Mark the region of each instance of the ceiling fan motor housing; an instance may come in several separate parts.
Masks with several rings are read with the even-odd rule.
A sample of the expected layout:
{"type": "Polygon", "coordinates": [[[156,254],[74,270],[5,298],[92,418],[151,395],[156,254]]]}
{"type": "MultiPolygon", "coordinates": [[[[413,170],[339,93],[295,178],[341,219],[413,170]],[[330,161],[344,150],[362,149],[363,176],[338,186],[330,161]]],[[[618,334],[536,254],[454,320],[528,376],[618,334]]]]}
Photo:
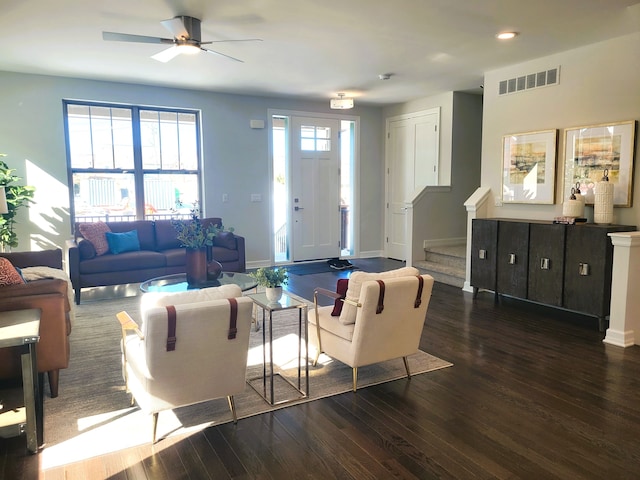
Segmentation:
{"type": "Polygon", "coordinates": [[[196,18],[188,16],[178,16],[173,19],[166,22],[171,22],[173,27],[176,24],[172,23],[177,20],[180,22],[185,32],[181,32],[177,29],[169,28],[177,39],[181,39],[186,31],[187,39],[197,42],[201,42],[201,21],[196,18]]]}

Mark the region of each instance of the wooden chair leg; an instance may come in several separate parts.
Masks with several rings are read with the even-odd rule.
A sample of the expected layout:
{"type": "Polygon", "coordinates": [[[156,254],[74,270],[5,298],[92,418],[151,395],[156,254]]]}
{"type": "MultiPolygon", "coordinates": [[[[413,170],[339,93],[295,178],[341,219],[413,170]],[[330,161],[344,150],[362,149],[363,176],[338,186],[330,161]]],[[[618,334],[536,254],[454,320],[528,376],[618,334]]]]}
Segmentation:
{"type": "Polygon", "coordinates": [[[51,396],[51,398],[55,398],[58,396],[59,380],[59,369],[55,369],[57,370],[52,370],[47,372],[51,396]]]}
{"type": "Polygon", "coordinates": [[[230,408],[232,413],[233,419],[234,424],[237,424],[237,416],[235,408],[235,404],[234,400],[233,395],[231,395],[227,397],[229,405],[230,408]]]}

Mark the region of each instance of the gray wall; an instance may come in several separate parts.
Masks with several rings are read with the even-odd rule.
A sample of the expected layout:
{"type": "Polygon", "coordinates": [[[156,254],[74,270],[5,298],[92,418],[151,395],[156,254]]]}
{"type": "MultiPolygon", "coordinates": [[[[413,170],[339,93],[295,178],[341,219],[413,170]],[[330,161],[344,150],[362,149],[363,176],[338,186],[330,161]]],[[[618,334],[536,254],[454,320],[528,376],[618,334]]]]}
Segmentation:
{"type": "MultiPolygon", "coordinates": [[[[325,113],[332,113],[327,102],[304,102],[290,99],[244,96],[197,91],[4,72],[0,73],[0,153],[8,154],[5,160],[26,183],[36,187],[35,205],[19,213],[17,231],[20,242],[18,250],[64,247],[65,240],[71,236],[62,100],[69,99],[200,109],[202,113],[204,190],[203,204],[205,215],[222,217],[227,226],[233,226],[237,233],[247,238],[247,263],[266,263],[270,260],[269,241],[269,170],[268,129],[253,130],[248,126],[251,119],[267,120],[268,109],[325,113]],[[251,193],[262,193],[263,203],[250,203],[251,193]],[[229,203],[222,203],[222,192],[229,195],[229,203]]],[[[382,108],[356,105],[347,115],[360,117],[360,165],[358,178],[360,197],[360,251],[380,251],[382,247],[384,171],[382,108]]]]}
{"type": "MultiPolygon", "coordinates": [[[[556,199],[554,205],[533,205],[511,204],[498,207],[491,200],[488,215],[494,217],[517,218],[550,220],[562,214],[564,165],[564,129],[575,127],[640,119],[640,32],[608,41],[599,43],[486,73],[484,87],[484,116],[483,121],[481,186],[491,188],[493,196],[500,196],[502,179],[501,175],[502,135],[558,128],[558,163],[556,171],[556,199]],[[498,81],[560,65],[560,84],[503,96],[497,96],[498,81]]],[[[640,206],[636,200],[631,208],[614,208],[614,223],[640,226],[640,206]]],[[[634,192],[640,192],[640,175],[636,170],[634,182],[634,192]]],[[[638,165],[640,142],[636,141],[636,169],[638,165]]],[[[593,207],[587,207],[587,217],[593,221],[593,207]]]]}

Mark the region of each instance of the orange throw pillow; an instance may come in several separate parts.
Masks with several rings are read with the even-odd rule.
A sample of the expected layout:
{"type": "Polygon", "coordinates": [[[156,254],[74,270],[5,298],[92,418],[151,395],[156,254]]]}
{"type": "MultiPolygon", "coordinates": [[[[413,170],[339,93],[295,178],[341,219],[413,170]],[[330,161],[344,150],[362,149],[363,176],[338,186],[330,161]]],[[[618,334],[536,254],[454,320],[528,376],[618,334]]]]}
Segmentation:
{"type": "Polygon", "coordinates": [[[0,257],[0,286],[4,286],[18,284],[23,284],[25,283],[22,277],[15,268],[9,260],[3,257],[0,257]]]}

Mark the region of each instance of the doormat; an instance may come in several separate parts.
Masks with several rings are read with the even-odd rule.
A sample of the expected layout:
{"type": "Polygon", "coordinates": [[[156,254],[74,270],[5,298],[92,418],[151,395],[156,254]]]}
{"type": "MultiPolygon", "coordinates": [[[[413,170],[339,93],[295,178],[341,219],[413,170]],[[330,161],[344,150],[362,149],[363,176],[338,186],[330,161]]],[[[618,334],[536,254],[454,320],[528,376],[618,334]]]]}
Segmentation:
{"type": "MultiPolygon", "coordinates": [[[[319,262],[305,263],[303,264],[286,266],[287,271],[291,274],[298,275],[304,275],[321,273],[334,272],[340,271],[340,270],[333,268],[325,261],[319,262]]],[[[357,269],[357,267],[353,266],[349,270],[357,269]]]]}

